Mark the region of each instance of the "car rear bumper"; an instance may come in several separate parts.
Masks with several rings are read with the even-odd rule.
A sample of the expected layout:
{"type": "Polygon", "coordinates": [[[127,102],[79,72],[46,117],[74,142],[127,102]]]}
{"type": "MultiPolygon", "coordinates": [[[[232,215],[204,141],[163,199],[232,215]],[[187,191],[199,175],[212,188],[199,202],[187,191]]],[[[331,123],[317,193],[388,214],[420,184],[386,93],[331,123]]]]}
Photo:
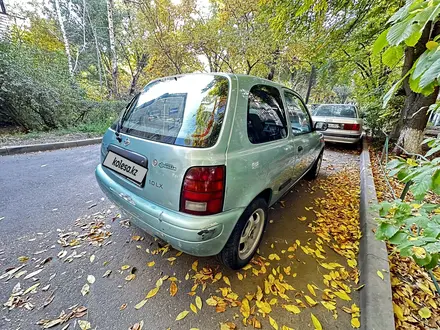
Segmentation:
{"type": "Polygon", "coordinates": [[[117,183],[108,176],[102,167],[102,165],[98,165],[95,171],[95,174],[100,187],[110,200],[114,202],[130,219],[133,224],[142,229],[152,236],[157,237],[167,242],[176,249],[195,256],[210,256],[218,254],[223,248],[227,241],[238,219],[244,210],[244,208],[235,209],[209,216],[195,216],[182,213],[167,209],[146,200],[126,189],[117,183]]]}
{"type": "Polygon", "coordinates": [[[335,133],[323,132],[325,142],[343,143],[352,144],[358,143],[361,139],[363,134],[339,134],[335,133]]]}

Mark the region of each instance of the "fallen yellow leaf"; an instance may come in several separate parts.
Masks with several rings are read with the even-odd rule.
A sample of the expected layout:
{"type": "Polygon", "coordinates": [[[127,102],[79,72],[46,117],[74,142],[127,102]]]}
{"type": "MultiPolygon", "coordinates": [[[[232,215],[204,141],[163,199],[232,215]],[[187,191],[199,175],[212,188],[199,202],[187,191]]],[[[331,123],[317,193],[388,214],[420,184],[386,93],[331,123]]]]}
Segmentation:
{"type": "Polygon", "coordinates": [[[421,308],[418,312],[418,313],[422,318],[427,319],[431,317],[431,311],[426,307],[421,308]]]}
{"type": "Polygon", "coordinates": [[[199,309],[200,311],[202,308],[202,301],[200,297],[198,296],[196,296],[195,301],[196,305],[199,309]]]}
{"type": "MultiPolygon", "coordinates": [[[[328,310],[331,311],[336,309],[336,306],[330,302],[322,301],[321,300],[321,304],[328,310]]],[[[350,312],[351,314],[351,309],[350,312]]]]}
{"type": "Polygon", "coordinates": [[[177,318],[176,316],[176,321],[184,319],[187,315],[188,315],[189,311],[186,311],[186,310],[178,314],[177,318]]]}
{"type": "Polygon", "coordinates": [[[145,305],[145,303],[149,300],[147,299],[143,299],[143,300],[139,302],[139,303],[135,305],[135,309],[139,309],[145,305]]]}
{"type": "Polygon", "coordinates": [[[273,253],[268,256],[269,260],[278,260],[279,262],[280,258],[277,254],[273,253]]]}
{"type": "Polygon", "coordinates": [[[123,265],[121,268],[121,270],[126,270],[130,268],[130,265],[123,265]]]}
{"type": "Polygon", "coordinates": [[[178,290],[178,287],[175,281],[172,281],[170,285],[170,296],[175,296],[178,290]]]}
{"type": "Polygon", "coordinates": [[[384,277],[381,271],[379,270],[377,270],[377,274],[383,281],[384,279],[384,277]]]}
{"type": "Polygon", "coordinates": [[[217,304],[217,300],[216,300],[212,297],[211,297],[207,299],[206,302],[209,306],[217,306],[218,302],[217,304]]]}
{"type": "Polygon", "coordinates": [[[227,285],[231,286],[229,279],[227,276],[223,276],[223,280],[227,285]]]}
{"type": "Polygon", "coordinates": [[[154,297],[157,293],[159,289],[159,287],[154,287],[156,288],[151,289],[148,293],[146,297],[146,299],[148,299],[154,297]]]}
{"type": "Polygon", "coordinates": [[[278,326],[277,322],[270,316],[269,317],[269,322],[272,327],[276,330],[280,329],[278,327],[278,326]]]}
{"type": "Polygon", "coordinates": [[[192,303],[190,305],[190,309],[195,313],[197,314],[197,310],[196,306],[192,303]]]}
{"type": "Polygon", "coordinates": [[[194,261],[192,265],[192,268],[195,272],[199,271],[197,270],[198,264],[198,260],[197,260],[195,261],[194,261]]]}
{"type": "Polygon", "coordinates": [[[323,329],[321,324],[320,322],[312,312],[311,314],[311,318],[313,325],[315,328],[315,330],[321,330],[323,329]]]}
{"type": "Polygon", "coordinates": [[[356,328],[360,328],[360,323],[359,318],[355,317],[351,319],[351,323],[352,327],[358,329],[356,328]]]}
{"type": "Polygon", "coordinates": [[[318,303],[310,297],[311,296],[305,295],[305,298],[308,304],[312,307],[316,305],[318,303]]]}
{"type": "Polygon", "coordinates": [[[393,302],[393,309],[394,313],[396,316],[400,321],[404,321],[405,319],[402,308],[400,306],[393,302]]]}
{"type": "Polygon", "coordinates": [[[150,261],[152,262],[148,262],[147,265],[149,267],[153,267],[155,265],[155,261],[150,261]]]}
{"type": "Polygon", "coordinates": [[[293,305],[283,305],[283,308],[287,309],[286,310],[295,314],[299,314],[301,311],[297,306],[293,305]]]}
{"type": "Polygon", "coordinates": [[[351,268],[355,268],[357,265],[357,261],[354,259],[349,259],[348,258],[347,263],[351,268]]]}
{"type": "Polygon", "coordinates": [[[240,311],[245,318],[248,318],[250,315],[250,307],[248,299],[244,298],[240,307],[240,311]]]}
{"type": "Polygon", "coordinates": [[[351,299],[347,294],[345,291],[339,290],[341,291],[338,291],[334,292],[335,295],[341,299],[346,301],[350,301],[351,299]]]}
{"type": "Polygon", "coordinates": [[[136,275],[134,274],[129,274],[129,275],[125,277],[126,282],[127,281],[131,281],[131,280],[135,279],[136,275]]]}
{"type": "Polygon", "coordinates": [[[270,304],[266,302],[262,301],[257,301],[256,304],[259,309],[262,313],[269,314],[272,310],[270,304]]]}
{"type": "Polygon", "coordinates": [[[314,288],[311,284],[307,284],[307,287],[311,294],[316,297],[316,294],[314,288]]]}

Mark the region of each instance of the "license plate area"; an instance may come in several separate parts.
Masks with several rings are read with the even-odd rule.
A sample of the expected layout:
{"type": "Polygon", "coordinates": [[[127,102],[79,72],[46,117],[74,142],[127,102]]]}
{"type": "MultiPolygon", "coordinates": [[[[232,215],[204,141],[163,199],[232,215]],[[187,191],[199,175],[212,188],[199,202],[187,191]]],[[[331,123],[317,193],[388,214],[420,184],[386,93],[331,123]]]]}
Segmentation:
{"type": "Polygon", "coordinates": [[[335,129],[340,129],[340,124],[330,123],[328,123],[328,128],[335,129]]]}
{"type": "Polygon", "coordinates": [[[148,171],[147,166],[147,160],[144,156],[134,153],[128,151],[124,149],[116,147],[112,147],[114,148],[109,148],[109,151],[105,158],[103,162],[103,166],[123,176],[136,184],[140,186],[144,185],[146,176],[148,171]]]}

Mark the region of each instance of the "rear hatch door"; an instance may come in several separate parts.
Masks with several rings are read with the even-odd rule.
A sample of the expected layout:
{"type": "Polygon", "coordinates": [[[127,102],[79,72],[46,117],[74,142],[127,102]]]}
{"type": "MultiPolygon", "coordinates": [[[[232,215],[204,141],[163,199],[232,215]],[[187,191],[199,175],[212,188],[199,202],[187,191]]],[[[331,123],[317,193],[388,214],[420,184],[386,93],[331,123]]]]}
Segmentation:
{"type": "Polygon", "coordinates": [[[225,164],[225,148],[214,148],[222,131],[222,125],[228,104],[229,82],[227,77],[209,74],[198,74],[196,75],[186,75],[154,81],[147,86],[127,111],[121,121],[121,127],[118,141],[115,126],[106,133],[103,144],[107,154],[103,161],[106,172],[123,187],[149,201],[173,210],[179,210],[180,196],[183,179],[187,170],[192,166],[215,165],[225,164]],[[133,166],[138,166],[136,174],[140,177],[132,177],[133,166]]]}

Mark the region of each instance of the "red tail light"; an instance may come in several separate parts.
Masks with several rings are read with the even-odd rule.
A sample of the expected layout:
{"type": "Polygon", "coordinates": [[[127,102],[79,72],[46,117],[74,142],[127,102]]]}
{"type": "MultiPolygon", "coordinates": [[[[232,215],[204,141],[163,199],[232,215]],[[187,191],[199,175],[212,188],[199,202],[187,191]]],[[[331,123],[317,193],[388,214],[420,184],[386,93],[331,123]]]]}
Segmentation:
{"type": "Polygon", "coordinates": [[[222,211],[223,205],[225,185],[225,166],[214,166],[210,167],[193,167],[188,170],[184,178],[181,196],[180,211],[186,213],[197,215],[208,215],[218,213],[222,211]]]}
{"type": "Polygon", "coordinates": [[[360,128],[360,124],[344,124],[344,128],[342,129],[347,130],[353,130],[358,131],[360,128]]]}

